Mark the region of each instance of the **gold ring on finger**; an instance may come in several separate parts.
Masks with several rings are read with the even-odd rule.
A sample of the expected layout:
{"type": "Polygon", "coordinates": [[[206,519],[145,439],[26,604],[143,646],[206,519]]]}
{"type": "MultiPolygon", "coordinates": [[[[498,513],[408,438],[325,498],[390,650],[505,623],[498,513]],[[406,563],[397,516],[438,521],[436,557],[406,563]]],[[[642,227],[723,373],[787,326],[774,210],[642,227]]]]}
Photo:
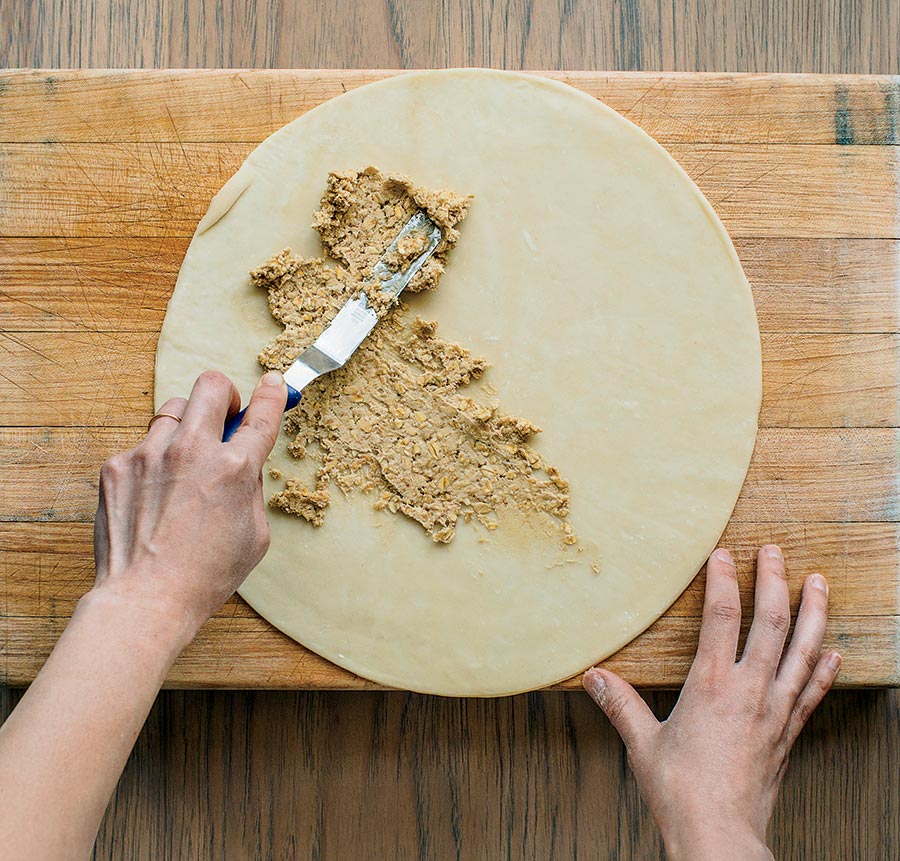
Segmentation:
{"type": "Polygon", "coordinates": [[[156,420],[164,417],[174,419],[176,422],[181,423],[183,418],[174,414],[166,412],[161,412],[154,415],[149,422],[147,427],[148,431],[156,420]]]}

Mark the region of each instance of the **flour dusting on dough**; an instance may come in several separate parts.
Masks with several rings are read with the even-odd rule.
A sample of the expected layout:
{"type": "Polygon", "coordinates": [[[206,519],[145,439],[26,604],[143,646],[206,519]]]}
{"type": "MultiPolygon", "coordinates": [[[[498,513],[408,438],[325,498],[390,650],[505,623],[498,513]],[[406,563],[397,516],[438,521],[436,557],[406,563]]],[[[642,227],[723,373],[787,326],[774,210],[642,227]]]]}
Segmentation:
{"type": "MultiPolygon", "coordinates": [[[[290,477],[269,504],[319,525],[325,520],[331,483],[346,493],[356,490],[373,494],[376,508],[402,513],[420,523],[436,542],[450,543],[459,520],[476,521],[490,531],[498,528],[497,512],[510,507],[543,517],[565,545],[577,540],[568,521],[568,482],[528,444],[540,429],[530,421],[503,413],[496,402],[482,405],[459,391],[485,372],[487,361],[437,336],[437,323],[413,316],[403,302],[375,305],[381,318],[375,330],[343,368],[313,382],[305,390],[299,406],[288,414],[284,430],[293,437],[288,450],[297,458],[314,458],[317,466],[313,488],[290,477]]],[[[437,249],[405,289],[413,292],[436,289],[449,251],[459,241],[458,223],[463,220],[472,197],[418,188],[405,178],[370,169],[331,174],[314,224],[328,253],[339,263],[300,258],[287,249],[251,273],[253,283],[267,290],[270,312],[285,330],[259,354],[265,368],[285,370],[299,353],[312,342],[347,300],[365,289],[374,265],[416,210],[423,209],[443,233],[437,249]]],[[[398,243],[391,265],[402,267],[420,254],[423,243],[413,234],[406,243],[398,243]]]]}

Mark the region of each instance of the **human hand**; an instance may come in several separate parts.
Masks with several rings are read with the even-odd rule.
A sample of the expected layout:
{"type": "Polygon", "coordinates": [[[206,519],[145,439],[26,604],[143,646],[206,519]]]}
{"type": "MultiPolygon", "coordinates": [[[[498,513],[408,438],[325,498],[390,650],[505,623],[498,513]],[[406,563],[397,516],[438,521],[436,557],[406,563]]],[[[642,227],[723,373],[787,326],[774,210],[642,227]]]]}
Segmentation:
{"type": "Polygon", "coordinates": [[[221,373],[206,372],[197,379],[189,399],[177,398],[167,401],[159,411],[181,417],[181,422],[164,415],[153,422],[144,440],[131,451],[113,456],[102,467],[94,534],[96,581],[93,592],[116,597],[149,612],[167,614],[185,620],[187,640],[222,605],[266,553],[270,537],[263,502],[261,469],[278,435],[288,390],[279,372],[266,373],[254,391],[241,425],[227,444],[221,441],[225,419],[240,408],[240,396],[231,381],[221,373]]]}
{"type": "Polygon", "coordinates": [[[831,687],[842,661],[836,652],[820,653],[827,617],[828,590],[824,578],[816,574],[806,578],[794,634],[783,660],[782,653],[790,621],[789,596],[782,551],[770,544],[758,553],[754,618],[740,662],[735,662],[742,612],[734,562],[726,550],[718,550],[710,557],[700,638],[696,657],[677,703],[668,719],[660,723],[631,685],[609,671],[593,668],[584,674],[583,683],[623,739],[638,786],[660,828],[670,859],[772,858],[764,839],[792,747],[805,723],[831,687]]]}

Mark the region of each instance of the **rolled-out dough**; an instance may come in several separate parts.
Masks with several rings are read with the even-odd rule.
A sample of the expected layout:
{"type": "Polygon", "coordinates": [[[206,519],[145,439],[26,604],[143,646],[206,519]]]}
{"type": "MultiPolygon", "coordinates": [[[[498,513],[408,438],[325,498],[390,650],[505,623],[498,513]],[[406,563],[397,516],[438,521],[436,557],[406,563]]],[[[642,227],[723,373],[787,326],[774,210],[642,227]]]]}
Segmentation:
{"type": "MultiPolygon", "coordinates": [[[[402,75],[352,91],[302,116],[264,141],[215,197],[188,250],[165,320],[157,356],[156,403],[188,392],[197,373],[210,366],[230,374],[246,399],[260,372],[255,355],[279,330],[247,273],[287,246],[306,257],[322,251],[310,223],[329,172],[376,164],[429,187],[464,189],[477,197],[437,293],[408,297],[412,309],[494,364],[483,379],[501,393],[505,409],[534,419],[544,430],[533,445],[570,480],[571,519],[581,552],[566,554],[520,517],[508,516],[486,540],[473,530],[460,530],[451,545],[435,545],[416,523],[374,509],[365,497],[335,494],[326,523],[319,528],[272,510],[272,548],[239,593],[278,628],[346,669],[388,685],[452,695],[503,695],[560,681],[616,650],[651,624],[688,584],[718,539],[738,496],[753,448],[762,387],[759,337],[750,290],[724,226],[687,176],[654,140],[612,110],[572,88],[537,77],[485,70],[453,70],[402,75]]],[[[280,441],[269,463],[273,470],[297,473],[280,441]]],[[[266,469],[267,496],[276,488],[266,469]]]]}

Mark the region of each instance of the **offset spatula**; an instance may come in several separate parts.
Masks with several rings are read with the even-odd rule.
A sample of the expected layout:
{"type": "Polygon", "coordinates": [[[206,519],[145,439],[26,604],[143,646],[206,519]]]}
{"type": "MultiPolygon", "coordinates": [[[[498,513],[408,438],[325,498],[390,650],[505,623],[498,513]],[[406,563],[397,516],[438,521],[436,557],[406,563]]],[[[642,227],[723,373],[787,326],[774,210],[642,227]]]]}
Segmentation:
{"type": "MultiPolygon", "coordinates": [[[[374,327],[378,320],[376,312],[370,306],[365,292],[358,297],[347,301],[332,321],[312,345],[306,348],[284,374],[288,390],[285,412],[300,402],[302,390],[313,380],[344,365],[374,327]]],[[[372,288],[397,297],[434,252],[441,239],[441,230],[420,210],[412,216],[373,268],[372,288]],[[396,248],[399,241],[414,233],[424,235],[426,239],[424,250],[403,270],[394,270],[384,261],[396,248]]],[[[224,427],[223,441],[229,440],[242,422],[246,408],[227,420],[224,427]]]]}

